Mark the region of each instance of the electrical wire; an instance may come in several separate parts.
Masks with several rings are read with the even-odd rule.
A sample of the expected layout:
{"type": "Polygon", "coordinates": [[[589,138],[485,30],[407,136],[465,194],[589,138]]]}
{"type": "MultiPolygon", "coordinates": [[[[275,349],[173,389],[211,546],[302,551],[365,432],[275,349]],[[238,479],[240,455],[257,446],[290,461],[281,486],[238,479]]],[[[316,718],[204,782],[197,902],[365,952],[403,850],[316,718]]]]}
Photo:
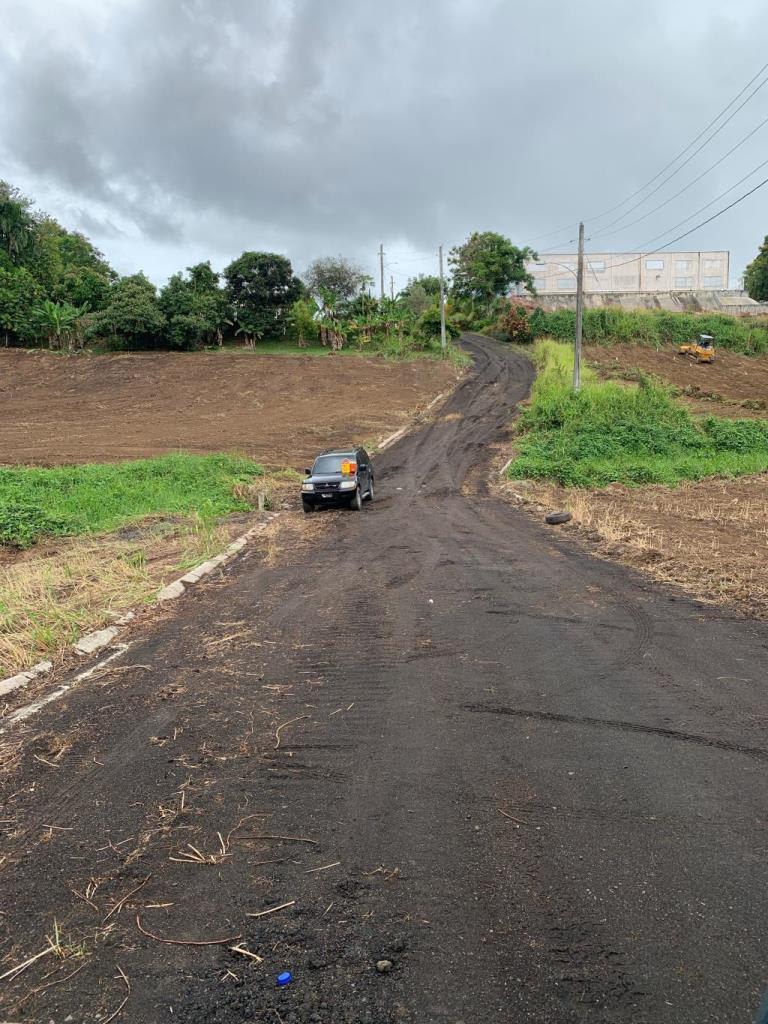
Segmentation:
{"type": "Polygon", "coordinates": [[[576,238],[572,238],[560,243],[556,246],[540,251],[539,255],[546,255],[549,253],[558,253],[563,251],[563,246],[570,245],[576,242],[576,238]]]}
{"type": "Polygon", "coordinates": [[[694,226],[694,227],[670,240],[663,245],[647,252],[641,252],[635,257],[614,266],[610,269],[615,270],[621,267],[637,261],[647,256],[660,252],[698,230],[702,227],[710,223],[734,207],[766,185],[768,182],[768,176],[748,191],[710,217],[694,226]]]}
{"type": "MultiPolygon", "coordinates": [[[[602,230],[596,235],[592,235],[595,239],[614,236],[641,222],[668,205],[672,201],[687,191],[718,166],[734,152],[744,144],[762,128],[768,123],[768,118],[766,118],[719,159],[676,193],[651,210],[613,232],[606,232],[602,230]]],[[[611,227],[609,223],[605,228],[611,227]]]]}
{"type": "MultiPolygon", "coordinates": [[[[754,168],[735,183],[717,196],[685,218],[666,230],[646,241],[639,247],[642,248],[653,243],[660,238],[691,220],[710,207],[747,180],[768,164],[768,158],[754,168]]],[[[603,236],[597,235],[598,238],[603,236]]]]}
{"type": "MultiPolygon", "coordinates": [[[[653,210],[628,224],[623,225],[619,230],[623,230],[639,222],[665,206],[686,191],[712,170],[718,166],[737,149],[739,148],[768,123],[767,117],[738,142],[725,154],[683,188],[653,210]]],[[[601,231],[605,231],[621,221],[630,213],[642,205],[677,173],[677,170],[665,180],[655,190],[620,216],[602,227],[601,231]]],[[[692,156],[701,151],[697,150],[692,156]]],[[[768,78],[762,84],[768,82],[768,78]]],[[[678,170],[682,169],[683,164],[678,170]]]]}
{"type": "MultiPolygon", "coordinates": [[[[615,212],[638,196],[657,180],[694,146],[741,97],[768,68],[768,61],[740,91],[699,133],[696,137],[655,175],[618,204],[599,213],[585,219],[590,223],[599,220],[615,212]]],[[[768,80],[767,77],[740,106],[703,145],[707,144],[719,132],[768,80]]],[[[531,238],[527,244],[558,234],[563,234],[573,226],[573,221],[564,227],[531,238]]],[[[621,217],[617,218],[616,223],[633,210],[627,210],[621,217]]],[[[642,200],[638,206],[658,190],[656,189],[642,200]]],[[[603,225],[603,230],[612,225],[603,225]]],[[[664,181],[658,188],[663,187],[664,181]]],[[[678,170],[682,170],[683,163],[678,170]]],[[[689,159],[693,159],[694,153],[689,159]]],[[[550,251],[556,251],[550,247],[550,251]]]]}
{"type": "MultiPolygon", "coordinates": [[[[703,136],[768,68],[767,62],[757,73],[742,89],[698,135],[651,179],[620,203],[600,214],[594,215],[586,219],[591,222],[602,219],[619,209],[637,196],[656,181],[696,144],[703,136]]],[[[662,186],[676,174],[721,131],[746,104],[768,81],[767,76],[743,102],[693,154],[652,192],[641,201],[641,203],[657,192],[662,186]]],[[[628,210],[622,217],[632,211],[628,210]]],[[[609,226],[604,224],[603,230],[609,226]]]]}

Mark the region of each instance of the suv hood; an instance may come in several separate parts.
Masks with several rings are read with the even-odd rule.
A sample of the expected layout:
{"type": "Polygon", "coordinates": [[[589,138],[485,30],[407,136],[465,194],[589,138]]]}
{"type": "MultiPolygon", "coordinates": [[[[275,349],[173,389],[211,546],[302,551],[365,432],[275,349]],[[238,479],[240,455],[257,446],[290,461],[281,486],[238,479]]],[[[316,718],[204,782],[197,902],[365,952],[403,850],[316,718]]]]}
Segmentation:
{"type": "Polygon", "coordinates": [[[340,473],[334,473],[332,474],[316,474],[305,478],[305,482],[322,483],[333,482],[348,478],[353,478],[349,475],[344,476],[340,473]]]}

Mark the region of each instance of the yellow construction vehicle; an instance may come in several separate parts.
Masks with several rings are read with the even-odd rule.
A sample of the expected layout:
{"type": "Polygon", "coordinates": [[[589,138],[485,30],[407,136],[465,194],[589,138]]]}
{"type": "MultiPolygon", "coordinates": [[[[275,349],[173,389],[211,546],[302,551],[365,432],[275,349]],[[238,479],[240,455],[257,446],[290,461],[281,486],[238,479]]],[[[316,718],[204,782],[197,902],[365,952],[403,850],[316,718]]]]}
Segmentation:
{"type": "Polygon", "coordinates": [[[701,334],[696,341],[683,344],[679,346],[678,353],[695,358],[698,363],[712,363],[715,357],[714,340],[712,335],[701,334]]]}

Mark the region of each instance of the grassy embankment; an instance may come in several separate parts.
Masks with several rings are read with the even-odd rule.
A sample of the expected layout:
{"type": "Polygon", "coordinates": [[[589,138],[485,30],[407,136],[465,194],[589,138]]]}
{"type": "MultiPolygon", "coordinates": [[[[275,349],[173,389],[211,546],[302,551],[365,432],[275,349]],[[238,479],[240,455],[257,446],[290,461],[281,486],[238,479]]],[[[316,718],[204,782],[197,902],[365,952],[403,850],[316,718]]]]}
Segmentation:
{"type": "Polygon", "coordinates": [[[530,405],[520,419],[517,457],[508,470],[509,478],[549,480],[568,487],[601,487],[613,482],[629,484],[669,484],[715,476],[729,477],[758,473],[768,470],[768,423],[754,420],[732,420],[712,417],[694,418],[689,411],[675,402],[668,388],[643,377],[637,387],[598,381],[588,371],[581,391],[574,395],[570,386],[572,351],[569,345],[549,340],[538,340],[533,351],[539,370],[530,405]]]}
{"type": "MultiPolygon", "coordinates": [[[[768,324],[764,318],[744,318],[712,313],[695,314],[657,310],[625,310],[614,306],[584,310],[583,336],[585,344],[608,345],[622,342],[658,347],[687,342],[701,333],[715,336],[717,347],[745,355],[759,355],[768,353],[768,324]]],[[[545,311],[537,308],[529,317],[531,334],[536,338],[549,338],[570,343],[574,336],[575,326],[575,312],[568,310],[545,311]]]]}
{"type": "Polygon", "coordinates": [[[51,468],[19,467],[0,469],[0,543],[5,551],[32,549],[0,562],[0,677],[50,655],[85,632],[147,599],[179,572],[221,550],[230,535],[220,520],[228,514],[253,508],[247,499],[249,489],[266,487],[263,467],[248,459],[233,455],[200,456],[173,454],[158,458],[120,463],[51,468]],[[48,538],[57,538],[55,545],[39,543],[48,538]]]}

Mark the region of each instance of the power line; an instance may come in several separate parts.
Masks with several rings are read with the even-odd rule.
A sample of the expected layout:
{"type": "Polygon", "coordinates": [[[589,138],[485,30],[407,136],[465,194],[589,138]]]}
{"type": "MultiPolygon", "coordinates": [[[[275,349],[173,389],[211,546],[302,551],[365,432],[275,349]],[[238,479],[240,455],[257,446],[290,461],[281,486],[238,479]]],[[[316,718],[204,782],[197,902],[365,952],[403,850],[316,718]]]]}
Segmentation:
{"type": "MultiPolygon", "coordinates": [[[[675,198],[684,192],[722,162],[750,138],[768,122],[768,117],[750,132],[735,145],[722,157],[680,191],[656,208],[659,209],[666,205],[675,198]]],[[[703,148],[703,144],[675,171],[660,183],[660,185],[636,204],[630,208],[617,218],[602,227],[603,231],[622,221],[627,215],[637,209],[655,194],[691,160],[703,148]]],[[[761,84],[761,86],[768,83],[768,76],[761,84]]],[[[621,230],[632,225],[628,224],[622,226],[621,230]]],[[[644,219],[646,215],[638,219],[644,219]]],[[[633,224],[639,221],[630,222],[633,224]]],[[[715,136],[711,136],[709,141],[715,136]]]]}
{"type": "Polygon", "coordinates": [[[535,236],[527,241],[528,246],[535,241],[551,237],[557,234],[562,234],[574,226],[572,223],[550,232],[535,236]]]}
{"type": "MultiPolygon", "coordinates": [[[[650,211],[623,226],[614,232],[602,232],[591,237],[598,239],[618,234],[640,222],[667,206],[671,202],[687,191],[718,166],[768,123],[768,118],[766,118],[719,159],[685,186],[676,193],[650,211]]],[[[609,223],[605,228],[611,227],[609,223]]]]}
{"type": "Polygon", "coordinates": [[[650,255],[660,252],[698,230],[702,227],[710,223],[737,205],[763,187],[768,183],[768,178],[765,178],[755,186],[728,205],[697,225],[667,242],[663,245],[647,252],[640,252],[636,257],[614,266],[610,269],[615,270],[650,255]]]}
{"type": "MultiPolygon", "coordinates": [[[[636,197],[656,181],[696,144],[717,122],[741,97],[750,87],[768,68],[767,62],[728,104],[705,126],[694,139],[657,173],[635,191],[614,206],[600,213],[587,218],[588,222],[596,221],[615,212],[636,197]]],[[[534,242],[540,239],[551,237],[556,234],[562,234],[574,227],[572,221],[569,224],[550,232],[533,237],[529,242],[534,242]]],[[[768,80],[766,78],[749,96],[718,130],[718,133],[768,80]]],[[[615,223],[632,211],[628,210],[615,223]]],[[[653,195],[658,189],[645,197],[646,199],[653,195]]],[[[717,132],[712,135],[708,141],[715,137],[717,132]]],[[[604,230],[611,225],[604,225],[604,230]]],[[[551,246],[549,251],[556,251],[551,246]]],[[[678,170],[683,169],[684,163],[678,170]]]]}
{"type": "Polygon", "coordinates": [[[541,250],[539,254],[542,255],[546,255],[549,253],[555,253],[562,252],[564,246],[573,244],[576,240],[575,238],[571,238],[557,245],[544,250],[541,250]]]}
{"type": "MultiPolygon", "coordinates": [[[[691,149],[744,93],[768,68],[767,62],[742,89],[691,142],[656,174],[637,190],[620,203],[600,214],[589,217],[590,221],[598,220],[614,212],[637,196],[660,177],[691,149]]],[[[768,82],[766,77],[728,118],[674,173],[670,178],[685,166],[713,138],[720,132],[755,94],[760,89],[768,82]]],[[[643,202],[661,188],[665,182],[662,182],[658,187],[640,202],[643,202]]]]}
{"type": "MultiPolygon", "coordinates": [[[[643,243],[641,248],[653,243],[671,231],[675,230],[695,217],[713,205],[748,179],[768,164],[768,158],[754,168],[735,183],[717,196],[685,218],[671,227],[643,243]]],[[[595,237],[603,237],[599,235],[595,237]]]]}

